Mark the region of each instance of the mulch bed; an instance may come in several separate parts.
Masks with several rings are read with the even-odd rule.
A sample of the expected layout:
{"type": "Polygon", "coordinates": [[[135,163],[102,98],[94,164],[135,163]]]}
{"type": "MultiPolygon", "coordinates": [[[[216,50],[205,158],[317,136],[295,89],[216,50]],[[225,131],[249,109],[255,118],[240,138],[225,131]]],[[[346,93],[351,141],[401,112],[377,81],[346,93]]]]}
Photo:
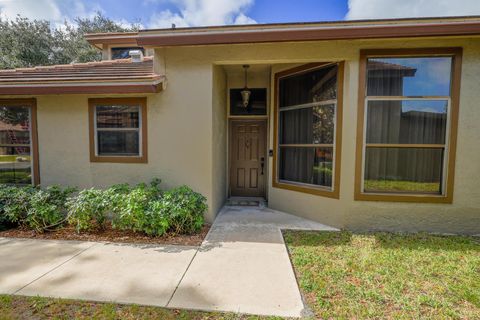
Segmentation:
{"type": "Polygon", "coordinates": [[[74,227],[70,226],[66,226],[53,231],[42,233],[37,233],[31,230],[19,228],[15,228],[0,232],[0,237],[28,238],[31,239],[88,241],[111,242],[131,243],[146,244],[163,244],[174,245],[199,246],[206,236],[210,228],[210,225],[204,225],[202,229],[199,233],[192,235],[166,235],[159,237],[152,237],[130,231],[125,231],[113,229],[108,223],[104,230],[98,230],[94,231],[77,233],[74,227]]]}

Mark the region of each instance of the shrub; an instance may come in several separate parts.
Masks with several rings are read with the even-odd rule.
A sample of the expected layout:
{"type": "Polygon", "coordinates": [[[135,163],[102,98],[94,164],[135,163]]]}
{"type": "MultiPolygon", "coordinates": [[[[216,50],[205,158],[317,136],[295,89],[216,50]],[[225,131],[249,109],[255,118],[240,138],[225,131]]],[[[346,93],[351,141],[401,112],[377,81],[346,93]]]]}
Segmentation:
{"type": "Polygon", "coordinates": [[[72,196],[76,189],[72,188],[62,189],[56,185],[43,190],[33,187],[19,187],[0,185],[0,225],[8,223],[15,223],[32,229],[40,233],[61,226],[66,220],[76,228],[78,232],[96,228],[104,229],[108,213],[112,213],[112,226],[118,229],[144,233],[153,236],[160,236],[168,232],[175,234],[191,234],[200,230],[204,222],[203,215],[207,209],[205,197],[186,186],[182,186],[162,193],[159,187],[160,179],[155,179],[149,184],[141,184],[131,187],[127,184],[114,185],[106,190],[102,190],[93,188],[81,191],[78,195],[72,196]]]}
{"type": "Polygon", "coordinates": [[[176,234],[191,234],[199,231],[204,223],[204,219],[203,215],[208,208],[205,196],[195,192],[187,186],[181,186],[165,192],[162,197],[160,209],[163,215],[167,217],[170,225],[169,230],[170,231],[176,234]]]}
{"type": "Polygon", "coordinates": [[[23,222],[25,224],[30,228],[38,232],[48,231],[61,225],[65,222],[66,212],[66,201],[77,189],[69,187],[63,190],[58,186],[51,186],[46,188],[46,190],[37,189],[31,194],[26,217],[23,222]]]}
{"type": "Polygon", "coordinates": [[[33,194],[38,191],[36,188],[30,186],[22,187],[18,187],[7,185],[1,185],[0,190],[0,209],[5,220],[11,223],[23,225],[27,217],[27,213],[30,206],[30,200],[33,194]]]}
{"type": "Polygon", "coordinates": [[[111,188],[113,193],[112,202],[112,211],[114,215],[113,217],[112,226],[122,230],[130,230],[143,232],[154,235],[161,234],[163,233],[152,231],[154,223],[150,220],[154,219],[156,216],[149,208],[150,203],[159,199],[161,195],[161,191],[159,187],[160,181],[161,180],[155,179],[148,185],[142,183],[130,189],[127,185],[118,185],[111,188]]]}
{"type": "Polygon", "coordinates": [[[3,217],[2,219],[6,222],[28,227],[38,232],[42,232],[49,229],[57,226],[64,222],[65,214],[65,205],[66,199],[76,190],[73,188],[67,188],[63,190],[57,186],[53,186],[49,187],[45,190],[29,186],[20,187],[3,185],[0,188],[0,212],[3,217]]]}
{"type": "Polygon", "coordinates": [[[91,188],[91,189],[82,190],[76,197],[72,197],[67,201],[68,215],[69,213],[68,222],[76,227],[77,232],[95,229],[104,229],[108,211],[111,210],[114,191],[113,189],[103,190],[91,188]]]}
{"type": "Polygon", "coordinates": [[[145,218],[142,224],[142,231],[148,235],[153,236],[160,236],[166,233],[170,229],[170,224],[169,217],[165,215],[162,209],[163,204],[161,200],[154,200],[149,202],[146,212],[145,218]]]}

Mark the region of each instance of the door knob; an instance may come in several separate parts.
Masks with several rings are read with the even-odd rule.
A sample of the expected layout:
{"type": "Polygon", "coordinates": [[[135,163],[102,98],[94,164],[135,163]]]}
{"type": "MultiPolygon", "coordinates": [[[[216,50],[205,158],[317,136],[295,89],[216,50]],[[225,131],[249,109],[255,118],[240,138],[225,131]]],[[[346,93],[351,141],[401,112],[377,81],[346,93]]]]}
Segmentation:
{"type": "Polygon", "coordinates": [[[264,173],[264,159],[265,161],[264,157],[261,157],[261,175],[265,174],[264,173]]]}

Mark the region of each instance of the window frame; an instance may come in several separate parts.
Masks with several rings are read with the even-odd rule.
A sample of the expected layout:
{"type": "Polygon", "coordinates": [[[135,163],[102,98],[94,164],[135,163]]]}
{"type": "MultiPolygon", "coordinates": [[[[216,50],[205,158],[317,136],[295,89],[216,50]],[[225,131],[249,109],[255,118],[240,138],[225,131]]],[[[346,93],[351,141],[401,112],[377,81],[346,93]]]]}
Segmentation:
{"type": "Polygon", "coordinates": [[[137,97],[139,98],[92,98],[88,100],[89,106],[89,134],[90,156],[90,162],[124,163],[148,163],[148,150],[147,127],[147,98],[137,97]],[[139,126],[138,130],[139,134],[139,155],[110,155],[106,156],[102,155],[98,155],[97,131],[96,114],[96,109],[97,105],[103,106],[114,105],[122,105],[139,107],[139,126]]]}
{"type": "MultiPolygon", "coordinates": [[[[422,48],[400,49],[369,49],[360,51],[357,128],[354,200],[360,201],[410,202],[442,203],[453,203],[453,197],[458,121],[460,94],[462,59],[463,48],[459,47],[449,47],[447,48],[422,48]],[[419,192],[415,193],[399,192],[364,192],[365,152],[367,145],[365,140],[366,136],[367,102],[375,100],[395,100],[399,101],[410,100],[447,100],[447,115],[445,143],[441,145],[429,144],[411,144],[410,147],[418,146],[424,149],[439,147],[444,149],[444,161],[442,175],[442,194],[419,192]],[[423,57],[452,57],[452,65],[450,95],[437,97],[431,96],[393,96],[368,98],[367,93],[367,62],[369,58],[421,58],[423,57]]],[[[404,148],[405,144],[386,144],[388,148],[397,145],[404,148]]],[[[370,147],[374,147],[379,144],[369,143],[370,147]]]]}
{"type": "Polygon", "coordinates": [[[28,107],[30,110],[30,144],[31,160],[32,180],[31,184],[36,186],[40,184],[39,161],[38,140],[37,117],[37,109],[36,98],[30,99],[0,99],[0,104],[10,107],[28,107]]]}
{"type": "Polygon", "coordinates": [[[138,47],[132,46],[117,46],[119,47],[114,46],[109,48],[110,60],[116,60],[127,59],[131,58],[130,56],[126,58],[115,58],[113,57],[114,53],[114,50],[128,50],[129,52],[133,50],[138,50],[142,51],[142,54],[145,55],[145,49],[146,48],[137,46],[138,47]]]}
{"type": "MultiPolygon", "coordinates": [[[[273,159],[272,186],[276,188],[316,195],[330,198],[339,199],[340,191],[340,171],[342,144],[343,101],[344,89],[344,61],[332,61],[334,62],[311,63],[303,65],[276,73],[274,79],[274,116],[273,159]],[[279,180],[279,153],[280,149],[279,140],[279,87],[281,79],[295,75],[324,68],[333,65],[337,65],[337,101],[335,107],[335,123],[333,147],[333,178],[332,187],[319,186],[298,182],[279,180]]],[[[316,103],[314,105],[324,105],[324,101],[316,103]]],[[[317,147],[323,147],[324,144],[316,144],[317,147]]]]}

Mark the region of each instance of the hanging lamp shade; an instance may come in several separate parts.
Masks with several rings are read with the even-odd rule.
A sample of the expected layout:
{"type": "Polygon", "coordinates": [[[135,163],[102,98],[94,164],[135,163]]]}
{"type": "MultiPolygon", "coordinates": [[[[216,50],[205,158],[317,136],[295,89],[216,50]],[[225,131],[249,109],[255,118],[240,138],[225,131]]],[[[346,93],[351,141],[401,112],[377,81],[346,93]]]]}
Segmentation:
{"type": "Polygon", "coordinates": [[[243,65],[245,76],[245,83],[244,88],[241,92],[242,101],[243,107],[247,108],[248,106],[251,94],[251,90],[248,88],[247,77],[247,71],[249,67],[249,65],[243,65]]]}

